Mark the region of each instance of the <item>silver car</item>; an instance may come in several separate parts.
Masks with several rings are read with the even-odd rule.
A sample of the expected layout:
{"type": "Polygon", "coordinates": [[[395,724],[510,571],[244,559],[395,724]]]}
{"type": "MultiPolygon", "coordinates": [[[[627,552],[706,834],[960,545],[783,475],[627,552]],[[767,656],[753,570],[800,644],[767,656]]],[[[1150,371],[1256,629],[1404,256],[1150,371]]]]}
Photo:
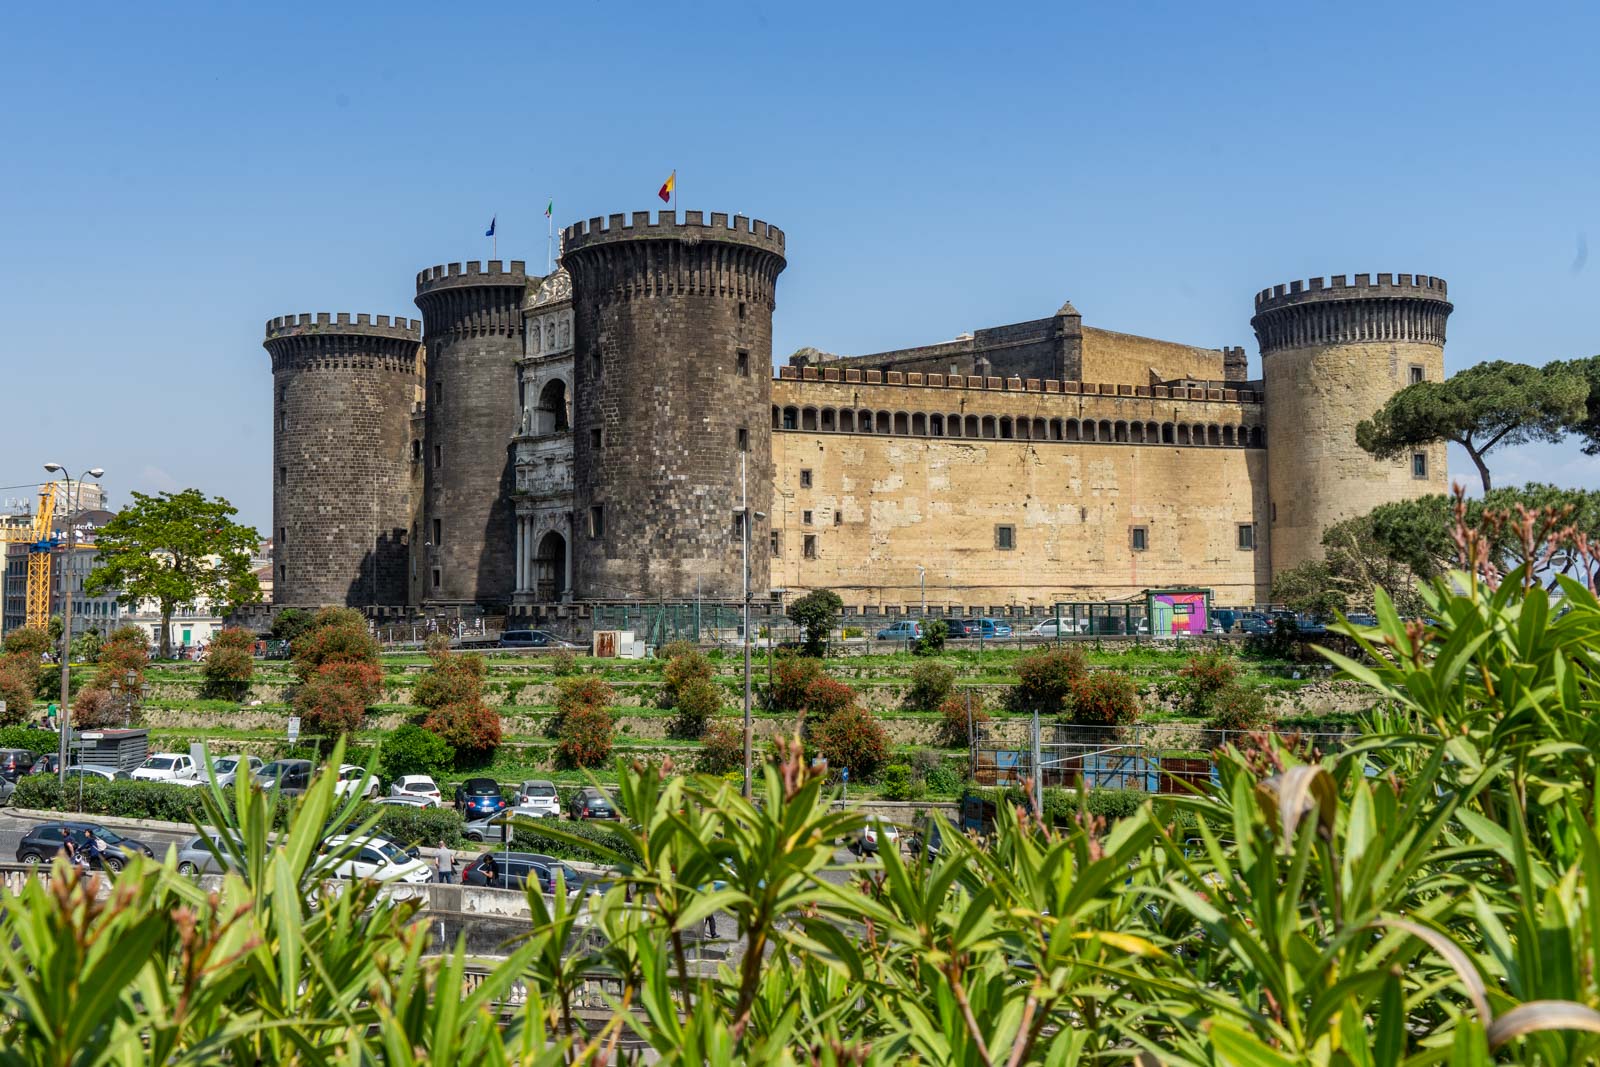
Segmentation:
{"type": "Polygon", "coordinates": [[[202,873],[219,873],[225,869],[218,861],[212,847],[224,856],[228,854],[225,839],[219,834],[212,833],[193,837],[183,843],[177,854],[177,869],[180,874],[192,876],[202,873]]]}
{"type": "Polygon", "coordinates": [[[214,758],[211,763],[211,770],[218,787],[226,787],[235,783],[241,770],[247,770],[250,779],[257,778],[264,764],[263,760],[254,756],[229,755],[214,758]]]}

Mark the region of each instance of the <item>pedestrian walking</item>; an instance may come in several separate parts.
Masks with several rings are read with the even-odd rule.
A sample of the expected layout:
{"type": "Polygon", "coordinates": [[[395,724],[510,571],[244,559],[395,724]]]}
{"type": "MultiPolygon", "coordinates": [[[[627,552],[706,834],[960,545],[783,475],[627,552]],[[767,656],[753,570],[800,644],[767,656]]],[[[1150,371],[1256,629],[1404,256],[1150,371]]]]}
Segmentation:
{"type": "Polygon", "coordinates": [[[74,838],[69,834],[65,837],[62,851],[68,860],[69,864],[76,867],[81,865],[78,849],[74,838]]]}
{"type": "Polygon", "coordinates": [[[718,932],[715,911],[707,914],[704,923],[707,938],[714,940],[718,938],[718,932]]]}
{"type": "Polygon", "coordinates": [[[451,884],[455,882],[454,858],[453,851],[447,848],[444,840],[439,841],[437,853],[437,882],[444,884],[451,884]]]}
{"type": "Polygon", "coordinates": [[[480,868],[482,872],[487,886],[493,887],[497,885],[498,873],[498,865],[492,852],[485,854],[480,868]]]}
{"type": "Polygon", "coordinates": [[[80,847],[80,853],[84,858],[85,867],[91,869],[98,867],[103,870],[104,868],[102,844],[91,831],[85,829],[82,833],[83,843],[80,847]]]}

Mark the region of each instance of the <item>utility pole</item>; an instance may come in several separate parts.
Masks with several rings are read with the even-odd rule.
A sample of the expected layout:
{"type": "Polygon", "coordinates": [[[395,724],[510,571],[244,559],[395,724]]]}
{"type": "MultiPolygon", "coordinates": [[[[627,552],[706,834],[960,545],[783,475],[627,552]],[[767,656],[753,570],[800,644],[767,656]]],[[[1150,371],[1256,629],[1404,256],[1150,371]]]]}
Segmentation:
{"type": "Polygon", "coordinates": [[[919,583],[921,603],[921,617],[925,622],[927,615],[926,600],[925,579],[926,571],[924,566],[918,566],[919,576],[919,583]]]}
{"type": "Polygon", "coordinates": [[[1032,801],[1035,815],[1042,817],[1043,808],[1042,793],[1042,780],[1040,722],[1039,711],[1035,709],[1032,716],[1031,729],[1033,796],[1032,801]]]}
{"type": "MultiPolygon", "coordinates": [[[[70,647],[72,636],[72,567],[75,544],[75,522],[78,505],[73,493],[73,483],[66,469],[61,464],[49,463],[44,466],[48,473],[66,474],[67,542],[65,559],[61,569],[63,597],[63,630],[59,661],[60,705],[58,713],[59,739],[58,743],[59,779],[61,785],[65,787],[70,733],[70,647]]],[[[105,473],[99,467],[84,472],[77,482],[79,497],[84,478],[92,477],[98,480],[105,473]]]]}
{"type": "Polygon", "coordinates": [[[750,624],[750,544],[752,520],[748,505],[747,486],[747,455],[741,452],[741,517],[743,560],[743,667],[744,671],[743,716],[744,767],[743,794],[747,800],[752,797],[753,747],[750,624]]]}

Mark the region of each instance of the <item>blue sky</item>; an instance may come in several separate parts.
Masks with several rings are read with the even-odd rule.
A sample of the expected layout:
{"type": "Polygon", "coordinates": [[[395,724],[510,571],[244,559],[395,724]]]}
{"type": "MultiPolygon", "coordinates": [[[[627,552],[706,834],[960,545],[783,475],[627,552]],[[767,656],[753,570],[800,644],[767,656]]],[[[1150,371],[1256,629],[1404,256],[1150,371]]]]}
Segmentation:
{"type": "MultiPolygon", "coordinates": [[[[1521,16],[1503,5],[648,4],[580,3],[459,8],[430,4],[33,5],[8,11],[0,46],[0,322],[0,485],[28,481],[46,460],[105,467],[113,495],[193,486],[228,497],[263,531],[270,525],[270,369],[260,342],[266,318],[300,310],[412,314],[414,272],[433,263],[489,256],[483,229],[498,214],[501,257],[545,261],[544,203],[554,198],[557,222],[659,206],[654,190],[677,168],[681,207],[742,212],[785,227],[791,256],[779,288],[775,355],[809,344],[845,353],[936,341],[976,327],[1044,316],[1069,297],[1092,325],[1212,346],[1254,343],[1248,324],[1256,289],[1308,275],[1385,271],[1442,274],[1456,303],[1446,360],[1452,369],[1491,357],[1537,362],[1600,353],[1594,321],[1599,264],[1580,264],[1580,246],[1600,243],[1600,74],[1593,62],[1600,8],[1556,3],[1521,16]]],[[[1600,463],[1568,445],[1508,451],[1493,462],[1499,483],[1538,478],[1600,488],[1600,463]]],[[[1452,474],[1470,479],[1470,463],[1454,455],[1452,474]]]]}

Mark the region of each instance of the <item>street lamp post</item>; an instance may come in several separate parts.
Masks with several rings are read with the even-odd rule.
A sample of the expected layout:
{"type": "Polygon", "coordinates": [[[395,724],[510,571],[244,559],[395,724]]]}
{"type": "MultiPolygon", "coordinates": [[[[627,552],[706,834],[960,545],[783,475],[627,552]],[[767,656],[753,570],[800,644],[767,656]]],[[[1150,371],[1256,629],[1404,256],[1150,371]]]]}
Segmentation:
{"type": "MultiPolygon", "coordinates": [[[[75,541],[75,520],[81,497],[81,488],[85,478],[100,479],[105,472],[100,468],[93,468],[86,471],[77,481],[77,489],[75,494],[71,477],[66,477],[67,497],[67,546],[62,572],[63,606],[63,630],[60,657],[60,705],[58,714],[59,736],[59,778],[61,785],[65,787],[70,731],[70,647],[72,636],[72,611],[73,595],[71,574],[75,541]]],[[[61,464],[47,463],[44,469],[49,473],[67,475],[67,470],[61,464]]]]}
{"type": "Polygon", "coordinates": [[[925,623],[927,615],[926,601],[925,580],[926,571],[924,566],[918,566],[919,576],[919,584],[921,603],[921,616],[925,623]]]}
{"type": "Polygon", "coordinates": [[[741,504],[740,511],[742,532],[743,574],[743,667],[744,675],[743,698],[743,742],[744,758],[743,795],[748,800],[752,794],[753,764],[753,741],[750,615],[751,596],[750,557],[751,529],[754,518],[765,517],[763,512],[751,513],[748,503],[745,453],[741,453],[741,504]]]}

